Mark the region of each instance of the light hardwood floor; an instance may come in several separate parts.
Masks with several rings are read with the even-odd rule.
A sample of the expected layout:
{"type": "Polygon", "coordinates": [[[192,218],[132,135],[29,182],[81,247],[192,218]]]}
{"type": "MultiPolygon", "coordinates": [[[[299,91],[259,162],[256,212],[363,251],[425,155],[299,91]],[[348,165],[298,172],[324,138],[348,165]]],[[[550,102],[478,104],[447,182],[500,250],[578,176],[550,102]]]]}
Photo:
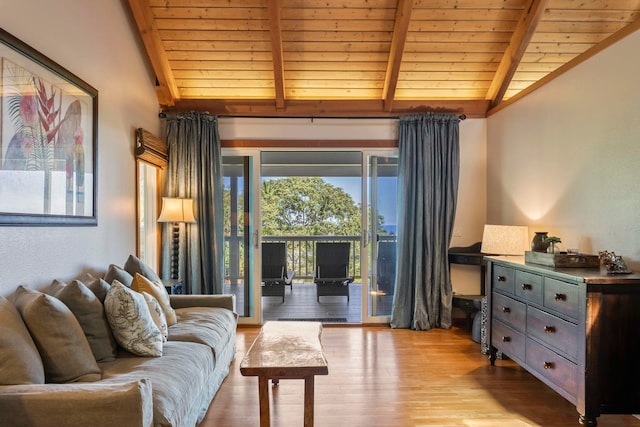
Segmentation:
{"type": "MultiPolygon", "coordinates": [[[[464,329],[455,327],[450,330],[413,331],[409,330],[393,330],[387,327],[324,326],[322,340],[329,366],[329,375],[315,377],[315,427],[416,426],[517,427],[535,426],[552,427],[574,427],[578,425],[575,407],[511,361],[499,360],[493,368],[464,329]]],[[[242,377],[239,371],[240,361],[260,329],[252,327],[239,327],[236,356],[229,375],[218,392],[200,427],[243,426],[258,426],[259,420],[257,377],[242,377]]],[[[272,427],[303,426],[303,380],[283,380],[272,391],[272,427]]],[[[599,418],[599,427],[640,427],[640,420],[630,415],[604,415],[599,418]]]]}

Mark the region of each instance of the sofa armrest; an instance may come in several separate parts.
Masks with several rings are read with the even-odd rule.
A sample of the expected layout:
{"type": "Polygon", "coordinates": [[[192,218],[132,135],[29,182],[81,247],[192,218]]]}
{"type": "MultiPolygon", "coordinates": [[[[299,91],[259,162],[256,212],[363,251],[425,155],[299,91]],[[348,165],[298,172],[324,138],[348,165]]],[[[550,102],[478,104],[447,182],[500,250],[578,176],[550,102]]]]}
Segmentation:
{"type": "Polygon", "coordinates": [[[206,307],[219,307],[228,309],[235,312],[235,294],[223,294],[221,295],[170,295],[170,303],[173,308],[206,307]]]}
{"type": "Polygon", "coordinates": [[[146,379],[134,381],[117,383],[105,382],[83,383],[19,385],[0,386],[0,425],[7,425],[19,427],[35,426],[42,427],[89,427],[149,427],[153,425],[153,407],[151,382],[146,379]]]}

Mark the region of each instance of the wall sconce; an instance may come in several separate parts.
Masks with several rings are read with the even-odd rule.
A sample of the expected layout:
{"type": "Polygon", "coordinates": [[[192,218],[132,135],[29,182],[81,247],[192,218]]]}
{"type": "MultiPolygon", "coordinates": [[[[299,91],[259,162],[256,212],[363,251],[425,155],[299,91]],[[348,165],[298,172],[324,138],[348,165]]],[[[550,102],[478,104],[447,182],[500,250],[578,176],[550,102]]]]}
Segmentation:
{"type": "Polygon", "coordinates": [[[485,225],[483,234],[481,250],[482,253],[497,255],[518,255],[523,256],[525,251],[529,248],[528,226],[486,225],[485,225]]]}
{"type": "Polygon", "coordinates": [[[180,223],[196,223],[193,211],[193,199],[162,197],[162,209],[157,221],[160,222],[167,222],[172,223],[172,238],[171,261],[170,272],[171,270],[171,279],[178,279],[179,263],[178,250],[179,252],[179,243],[180,223]]]}

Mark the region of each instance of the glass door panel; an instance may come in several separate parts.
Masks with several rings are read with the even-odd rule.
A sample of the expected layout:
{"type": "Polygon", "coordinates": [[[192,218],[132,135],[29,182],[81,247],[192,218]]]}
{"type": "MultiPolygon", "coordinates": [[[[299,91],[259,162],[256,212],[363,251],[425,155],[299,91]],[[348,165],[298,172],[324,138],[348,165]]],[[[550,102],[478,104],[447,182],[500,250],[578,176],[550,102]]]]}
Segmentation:
{"type": "Polygon", "coordinates": [[[397,163],[397,156],[380,156],[370,155],[368,159],[368,167],[369,233],[371,237],[369,244],[370,267],[369,272],[369,289],[368,313],[370,317],[385,316],[390,316],[395,286],[396,259],[397,179],[398,174],[397,163]]]}
{"type": "Polygon", "coordinates": [[[253,221],[254,215],[253,209],[252,182],[254,162],[253,156],[235,155],[223,155],[223,161],[225,236],[225,293],[231,293],[236,295],[236,311],[242,318],[255,316],[255,299],[253,282],[255,278],[254,269],[255,251],[253,250],[255,241],[253,221]]]}

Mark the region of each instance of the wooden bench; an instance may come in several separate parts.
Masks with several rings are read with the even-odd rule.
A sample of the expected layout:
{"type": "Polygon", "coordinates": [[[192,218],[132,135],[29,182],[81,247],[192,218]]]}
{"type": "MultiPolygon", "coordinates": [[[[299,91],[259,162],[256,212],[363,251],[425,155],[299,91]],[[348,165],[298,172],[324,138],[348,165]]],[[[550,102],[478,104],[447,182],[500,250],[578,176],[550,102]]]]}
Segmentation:
{"type": "Polygon", "coordinates": [[[316,322],[272,321],[266,323],[242,360],[240,367],[240,371],[243,376],[257,376],[259,389],[260,419],[260,427],[270,427],[269,390],[267,381],[272,380],[275,387],[281,379],[305,379],[304,414],[304,427],[312,427],[314,422],[314,375],[328,375],[328,364],[324,355],[320,339],[323,324],[316,322]]]}

